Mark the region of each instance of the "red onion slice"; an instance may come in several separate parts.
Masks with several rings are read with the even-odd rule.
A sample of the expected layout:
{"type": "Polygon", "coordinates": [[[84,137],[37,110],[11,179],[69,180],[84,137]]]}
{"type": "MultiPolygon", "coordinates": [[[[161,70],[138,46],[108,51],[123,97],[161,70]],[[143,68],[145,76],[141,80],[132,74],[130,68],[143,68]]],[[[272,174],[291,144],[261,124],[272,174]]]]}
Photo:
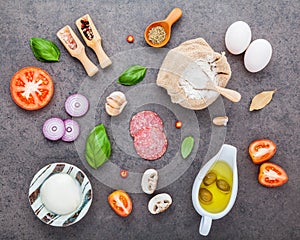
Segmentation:
{"type": "Polygon", "coordinates": [[[68,97],[65,103],[65,109],[68,114],[74,117],[80,117],[84,115],[88,111],[89,105],[88,99],[84,96],[80,94],[73,94],[68,97]]]}
{"type": "Polygon", "coordinates": [[[53,140],[53,141],[61,139],[65,132],[65,128],[63,120],[62,120],[59,118],[51,118],[47,120],[46,120],[44,124],[43,125],[43,133],[46,139],[53,140]]]}
{"type": "Polygon", "coordinates": [[[64,122],[65,132],[63,136],[62,135],[62,140],[66,142],[70,142],[76,140],[79,135],[80,132],[80,128],[79,124],[75,121],[71,119],[66,119],[64,122]]]}

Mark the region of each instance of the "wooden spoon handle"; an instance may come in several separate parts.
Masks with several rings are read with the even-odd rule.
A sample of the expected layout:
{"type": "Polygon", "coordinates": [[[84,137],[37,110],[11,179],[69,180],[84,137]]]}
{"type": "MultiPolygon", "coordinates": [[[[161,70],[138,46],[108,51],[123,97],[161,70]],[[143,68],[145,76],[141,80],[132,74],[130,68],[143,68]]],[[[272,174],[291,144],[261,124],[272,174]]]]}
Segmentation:
{"type": "Polygon", "coordinates": [[[105,68],[112,64],[112,62],[106,54],[103,49],[100,41],[97,41],[96,44],[92,45],[94,46],[92,47],[96,54],[101,67],[101,68],[105,68]]]}
{"type": "Polygon", "coordinates": [[[84,67],[87,73],[90,77],[94,75],[98,72],[98,69],[96,65],[92,62],[91,61],[87,56],[84,49],[83,49],[81,53],[79,55],[75,56],[79,61],[80,59],[80,61],[84,67]]]}
{"type": "Polygon", "coordinates": [[[174,8],[170,13],[165,20],[171,27],[175,22],[181,18],[182,14],[182,10],[179,8],[174,8]]]}
{"type": "Polygon", "coordinates": [[[228,99],[233,102],[239,102],[241,98],[241,94],[238,92],[234,90],[225,88],[219,86],[215,86],[216,89],[220,94],[228,99]]]}

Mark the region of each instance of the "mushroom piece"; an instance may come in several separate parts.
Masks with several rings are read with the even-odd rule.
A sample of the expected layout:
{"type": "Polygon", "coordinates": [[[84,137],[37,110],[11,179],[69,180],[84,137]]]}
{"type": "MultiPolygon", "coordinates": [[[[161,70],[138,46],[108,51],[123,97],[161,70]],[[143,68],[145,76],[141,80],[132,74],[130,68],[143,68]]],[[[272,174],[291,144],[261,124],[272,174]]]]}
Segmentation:
{"type": "Polygon", "coordinates": [[[145,171],[142,177],[141,185],[143,192],[145,192],[147,194],[151,194],[156,190],[158,179],[158,172],[154,169],[149,169],[145,171]]]}
{"type": "Polygon", "coordinates": [[[158,214],[165,211],[169,208],[172,203],[172,199],[170,195],[166,193],[161,193],[163,194],[159,194],[150,199],[149,203],[148,204],[148,210],[149,210],[151,214],[158,214]]]}

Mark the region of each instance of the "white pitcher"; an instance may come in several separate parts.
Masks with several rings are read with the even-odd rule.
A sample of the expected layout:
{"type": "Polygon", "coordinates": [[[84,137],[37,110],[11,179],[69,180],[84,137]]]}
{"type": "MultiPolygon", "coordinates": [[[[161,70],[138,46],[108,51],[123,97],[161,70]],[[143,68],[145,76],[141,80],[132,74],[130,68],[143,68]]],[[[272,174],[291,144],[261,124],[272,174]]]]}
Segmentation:
{"type": "Polygon", "coordinates": [[[192,197],[193,205],[196,211],[202,216],[199,229],[199,233],[204,236],[208,235],[212,224],[212,220],[218,219],[223,217],[230,211],[234,204],[237,195],[238,187],[237,159],[236,158],[237,154],[237,150],[234,146],[223,144],[219,152],[211,159],[207,162],[199,172],[194,181],[192,192],[192,197]],[[198,196],[201,183],[203,179],[216,161],[223,160],[231,167],[233,175],[232,190],[230,199],[225,209],[218,213],[211,213],[202,208],[199,201],[198,196]]]}

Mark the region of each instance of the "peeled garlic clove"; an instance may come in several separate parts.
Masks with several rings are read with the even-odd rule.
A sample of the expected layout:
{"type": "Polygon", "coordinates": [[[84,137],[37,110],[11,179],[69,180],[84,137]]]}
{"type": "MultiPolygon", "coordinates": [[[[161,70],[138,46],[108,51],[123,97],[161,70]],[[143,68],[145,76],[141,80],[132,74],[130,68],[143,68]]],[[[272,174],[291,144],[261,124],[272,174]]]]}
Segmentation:
{"type": "Polygon", "coordinates": [[[120,91],[117,91],[113,92],[108,96],[113,99],[121,105],[125,102],[126,102],[126,98],[124,93],[120,91]]]}
{"type": "Polygon", "coordinates": [[[221,117],[216,117],[213,119],[213,123],[218,126],[227,126],[228,120],[229,120],[227,116],[219,116],[221,117]]]}
{"type": "Polygon", "coordinates": [[[106,103],[105,106],[106,111],[108,115],[112,116],[116,116],[120,114],[120,109],[114,108],[113,107],[106,103]]]}
{"type": "Polygon", "coordinates": [[[127,103],[126,99],[125,94],[119,91],[116,91],[112,93],[106,98],[106,102],[105,107],[107,113],[111,116],[116,116],[120,114],[126,105],[127,103]]]}
{"type": "Polygon", "coordinates": [[[159,194],[150,199],[149,203],[148,204],[148,210],[149,210],[151,214],[157,214],[165,211],[169,208],[172,203],[172,199],[170,195],[166,193],[161,193],[163,194],[159,194]]]}
{"type": "Polygon", "coordinates": [[[120,106],[121,104],[111,97],[107,97],[106,100],[106,104],[110,105],[111,107],[116,109],[120,109],[120,106]]]}
{"type": "Polygon", "coordinates": [[[147,194],[151,194],[156,190],[158,179],[158,172],[154,169],[149,169],[145,171],[142,177],[141,185],[143,192],[145,192],[147,194]]]}

